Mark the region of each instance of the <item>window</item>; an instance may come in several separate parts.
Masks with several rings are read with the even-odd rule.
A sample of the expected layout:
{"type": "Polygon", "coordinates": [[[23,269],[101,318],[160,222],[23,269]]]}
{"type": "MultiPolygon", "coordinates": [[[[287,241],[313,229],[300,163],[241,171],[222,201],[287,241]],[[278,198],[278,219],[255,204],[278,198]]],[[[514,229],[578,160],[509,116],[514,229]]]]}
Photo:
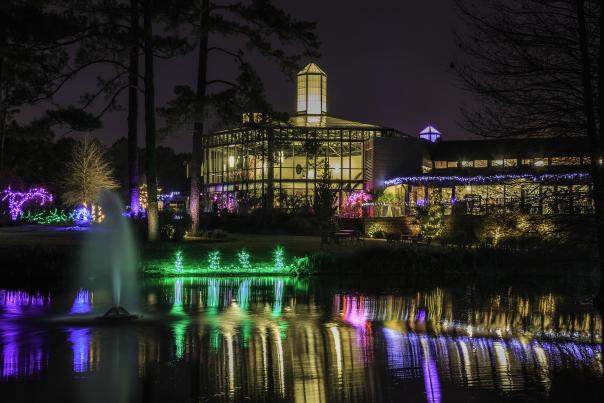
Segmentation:
{"type": "Polygon", "coordinates": [[[472,161],[461,161],[461,167],[464,168],[473,168],[474,166],[474,162],[472,161]]]}
{"type": "Polygon", "coordinates": [[[517,160],[515,159],[504,159],[504,167],[512,167],[517,166],[517,160]]]}
{"type": "Polygon", "coordinates": [[[548,159],[546,158],[535,158],[534,163],[534,164],[536,167],[540,167],[547,166],[548,164],[548,159]]]}
{"type": "Polygon", "coordinates": [[[585,165],[590,165],[591,163],[591,158],[588,156],[583,156],[582,159],[582,163],[585,165]]]}
{"type": "Polygon", "coordinates": [[[521,160],[521,164],[524,166],[532,166],[534,163],[534,159],[530,158],[531,159],[523,159],[521,160]]]}
{"type": "Polygon", "coordinates": [[[551,160],[551,164],[554,165],[567,165],[565,166],[574,165],[580,165],[580,157],[553,157],[551,160]]]}
{"type": "Polygon", "coordinates": [[[447,167],[450,168],[457,168],[457,161],[448,161],[447,163],[447,167]]]}
{"type": "Polygon", "coordinates": [[[445,161],[434,161],[434,168],[437,169],[442,169],[447,168],[447,162],[445,161]]]}
{"type": "Polygon", "coordinates": [[[502,159],[495,159],[497,160],[492,160],[492,167],[503,167],[504,165],[504,160],[502,159]]]}
{"type": "Polygon", "coordinates": [[[486,168],[488,165],[488,161],[486,160],[474,160],[474,167],[477,168],[486,168]]]}

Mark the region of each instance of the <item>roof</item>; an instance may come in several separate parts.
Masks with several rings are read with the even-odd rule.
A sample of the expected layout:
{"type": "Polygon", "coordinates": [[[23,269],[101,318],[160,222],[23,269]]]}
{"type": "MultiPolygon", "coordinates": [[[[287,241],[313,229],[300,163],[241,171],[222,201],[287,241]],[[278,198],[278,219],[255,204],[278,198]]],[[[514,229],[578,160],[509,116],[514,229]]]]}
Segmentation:
{"type": "Polygon", "coordinates": [[[457,161],[464,160],[497,159],[510,158],[529,158],[558,157],[589,154],[589,144],[586,137],[572,137],[564,138],[557,137],[553,138],[519,138],[468,140],[442,141],[435,143],[431,155],[433,160],[457,161]]]}
{"type": "Polygon", "coordinates": [[[301,70],[298,73],[298,75],[307,74],[321,74],[326,76],[326,73],[317,65],[316,64],[311,62],[301,70]]]}
{"type": "Polygon", "coordinates": [[[426,127],[420,132],[420,135],[427,134],[436,134],[441,135],[441,132],[433,126],[430,125],[426,127]]]}
{"type": "Polygon", "coordinates": [[[289,119],[289,124],[298,127],[309,127],[332,128],[351,128],[374,129],[384,129],[384,127],[376,125],[346,120],[325,115],[297,115],[299,116],[294,116],[289,119]]]}

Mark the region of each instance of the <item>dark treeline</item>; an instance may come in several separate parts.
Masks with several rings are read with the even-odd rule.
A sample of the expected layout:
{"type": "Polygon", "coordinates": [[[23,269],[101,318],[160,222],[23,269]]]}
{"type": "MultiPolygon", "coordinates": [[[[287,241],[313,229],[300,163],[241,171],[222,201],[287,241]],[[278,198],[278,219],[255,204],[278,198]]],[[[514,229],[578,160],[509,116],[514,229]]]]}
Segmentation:
{"type": "MultiPolygon", "coordinates": [[[[37,182],[43,179],[24,172],[19,164],[24,161],[21,147],[11,147],[11,141],[51,141],[57,133],[76,136],[100,128],[104,115],[120,109],[128,110],[128,128],[120,160],[111,158],[119,171],[127,167],[127,182],[120,171],[117,176],[123,188],[126,182],[128,204],[135,212],[138,208],[138,190],[143,181],[147,187],[148,199],[147,212],[149,240],[159,239],[158,214],[156,195],[158,186],[162,186],[162,149],[158,145],[161,132],[168,133],[179,127],[192,128],[190,199],[189,208],[192,218],[192,232],[196,233],[199,224],[202,158],[201,139],[208,129],[207,119],[233,123],[244,112],[260,112],[267,116],[277,114],[266,100],[262,81],[254,67],[254,60],[264,58],[278,65],[282,72],[289,75],[296,71],[304,59],[318,57],[319,42],[315,34],[315,23],[297,19],[276,6],[271,0],[248,0],[236,2],[217,0],[1,0],[0,5],[0,173],[5,182],[10,176],[21,182],[37,182]],[[178,84],[174,89],[174,98],[165,105],[157,105],[155,97],[156,61],[170,59],[193,51],[198,61],[195,77],[188,77],[196,83],[194,88],[178,84]],[[67,90],[81,92],[79,101],[69,105],[58,105],[56,96],[67,90]],[[100,74],[90,89],[83,90],[73,82],[83,74],[100,74]],[[24,120],[21,111],[32,106],[43,111],[36,119],[24,120]],[[215,76],[209,75],[207,66],[210,60],[218,60],[224,68],[215,76]],[[137,149],[138,138],[144,132],[144,154],[137,149]],[[139,105],[142,106],[144,127],[139,127],[139,105]],[[162,115],[165,127],[157,124],[157,113],[162,115]]],[[[62,140],[60,145],[45,144],[41,149],[62,150],[70,140],[62,140]]],[[[47,170],[45,184],[60,172],[47,170]]]]}
{"type": "MultiPolygon", "coordinates": [[[[18,188],[41,185],[45,187],[55,195],[59,205],[62,201],[61,196],[64,191],[63,179],[67,169],[66,162],[70,160],[73,149],[78,140],[67,137],[54,141],[10,138],[6,140],[6,147],[11,151],[7,155],[6,164],[11,166],[11,170],[4,172],[0,179],[0,187],[12,186],[18,188]]],[[[156,148],[157,156],[157,183],[162,192],[186,192],[189,185],[186,165],[190,160],[190,154],[184,153],[177,154],[169,147],[160,146],[156,148]]],[[[127,138],[120,138],[108,147],[104,147],[105,155],[113,169],[112,175],[119,185],[118,191],[123,200],[127,199],[129,189],[128,150],[127,138]]],[[[142,173],[145,162],[144,149],[138,148],[138,168],[142,173]]]]}

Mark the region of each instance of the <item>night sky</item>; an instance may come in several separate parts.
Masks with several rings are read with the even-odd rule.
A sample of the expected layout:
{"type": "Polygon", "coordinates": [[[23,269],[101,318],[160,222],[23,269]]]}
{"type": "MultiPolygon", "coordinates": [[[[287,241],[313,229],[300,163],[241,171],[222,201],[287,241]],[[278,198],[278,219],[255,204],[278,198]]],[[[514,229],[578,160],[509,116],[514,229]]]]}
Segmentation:
{"type": "MultiPolygon", "coordinates": [[[[464,29],[458,23],[453,0],[361,1],[307,0],[303,1],[275,0],[279,5],[297,17],[318,22],[318,35],[322,42],[322,58],[315,60],[328,76],[328,114],[341,118],[391,127],[415,135],[429,122],[439,128],[447,140],[469,137],[461,127],[460,106],[470,103],[470,96],[463,91],[455,74],[450,68],[450,63],[460,56],[454,32],[464,29]]],[[[156,64],[156,106],[161,107],[171,98],[174,85],[195,85],[196,53],[169,60],[158,60],[156,64]]],[[[293,113],[295,106],[295,84],[291,77],[284,77],[275,64],[255,57],[256,67],[265,81],[268,97],[276,109],[293,113]]],[[[113,112],[104,119],[104,127],[93,134],[107,144],[126,134],[126,111],[113,112]]],[[[61,102],[73,102],[77,94],[94,84],[101,69],[80,77],[57,99],[61,102]]],[[[210,78],[230,78],[232,61],[224,57],[215,57],[210,60],[210,78]]],[[[189,151],[191,140],[190,130],[182,130],[162,142],[180,151],[189,151]]],[[[142,121],[142,101],[141,97],[140,141],[142,146],[144,128],[142,121]]],[[[126,106],[126,92],[121,103],[126,106]]]]}

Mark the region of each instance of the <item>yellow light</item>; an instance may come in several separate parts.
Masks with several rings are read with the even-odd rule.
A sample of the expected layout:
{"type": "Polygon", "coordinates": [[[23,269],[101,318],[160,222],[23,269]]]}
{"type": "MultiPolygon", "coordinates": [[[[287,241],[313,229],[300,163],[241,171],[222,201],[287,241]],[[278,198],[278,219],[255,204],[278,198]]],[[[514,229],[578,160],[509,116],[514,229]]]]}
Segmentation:
{"type": "Polygon", "coordinates": [[[228,159],[228,164],[230,168],[233,168],[235,165],[235,157],[233,156],[229,156],[228,159]]]}

